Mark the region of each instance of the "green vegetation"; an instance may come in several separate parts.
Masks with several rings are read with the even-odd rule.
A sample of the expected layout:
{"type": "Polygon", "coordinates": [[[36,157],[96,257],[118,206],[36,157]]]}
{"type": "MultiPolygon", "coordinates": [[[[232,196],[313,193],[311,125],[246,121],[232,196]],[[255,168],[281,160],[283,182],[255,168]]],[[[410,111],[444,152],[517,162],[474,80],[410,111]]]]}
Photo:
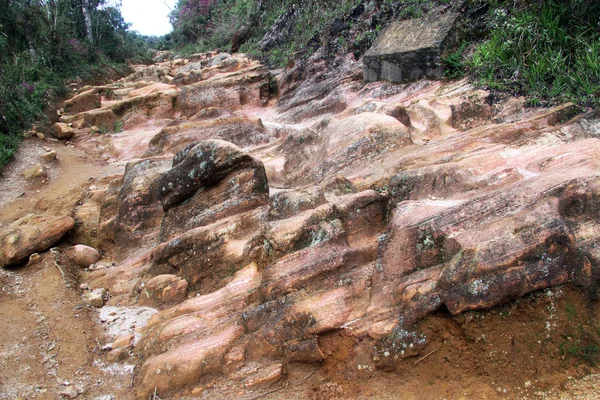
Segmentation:
{"type": "Polygon", "coordinates": [[[311,51],[310,41],[326,30],[334,19],[349,13],[361,0],[307,0],[300,2],[289,0],[266,0],[204,1],[180,0],[171,16],[174,25],[173,40],[180,53],[185,54],[212,50],[218,48],[229,51],[234,35],[243,35],[245,40],[240,50],[255,57],[263,57],[274,66],[284,66],[293,53],[311,51]],[[277,19],[294,9],[296,14],[290,21],[284,42],[264,52],[259,48],[259,43],[277,19]]]}
{"type": "Polygon", "coordinates": [[[421,16],[437,6],[451,4],[454,0],[379,0],[373,4],[360,0],[235,0],[231,1],[219,0],[179,0],[171,16],[174,27],[172,42],[180,54],[187,55],[192,53],[212,50],[217,48],[229,51],[235,35],[244,38],[240,51],[262,59],[273,66],[284,67],[293,55],[307,58],[317,48],[332,38],[336,39],[338,48],[345,52],[353,51],[359,55],[367,49],[388,20],[412,18],[421,16]],[[277,22],[279,18],[284,18],[282,40],[271,47],[261,49],[259,44],[271,27],[277,22]],[[366,20],[356,25],[352,15],[356,8],[361,6],[369,12],[377,13],[381,22],[372,25],[366,20]]]}
{"type": "Polygon", "coordinates": [[[560,354],[564,357],[572,357],[593,367],[597,366],[600,359],[600,326],[594,318],[589,318],[586,312],[580,313],[573,304],[567,303],[565,310],[567,316],[568,324],[565,330],[561,336],[562,340],[559,344],[559,348],[560,354]]]}
{"type": "Polygon", "coordinates": [[[129,31],[118,9],[107,4],[106,0],[0,0],[0,88],[0,169],[10,160],[21,139],[23,131],[29,129],[34,122],[48,122],[45,113],[56,99],[67,94],[65,83],[70,80],[83,81],[102,78],[106,70],[114,71],[116,66],[130,60],[143,61],[146,53],[146,42],[142,37],[129,31]]]}
{"type": "Polygon", "coordinates": [[[124,124],[122,120],[116,120],[114,124],[113,130],[115,133],[119,133],[123,131],[124,125],[124,124]]]}
{"type": "MultiPolygon", "coordinates": [[[[467,2],[467,9],[488,10],[486,15],[471,15],[467,18],[483,20],[483,28],[479,22],[467,21],[464,25],[465,40],[458,49],[445,57],[448,78],[457,78],[468,75],[486,87],[528,96],[532,105],[564,101],[572,101],[584,105],[600,105],[600,2],[581,0],[482,0],[467,2]]],[[[174,27],[172,43],[185,53],[216,49],[229,50],[235,34],[243,43],[240,50],[268,62],[273,66],[285,66],[291,57],[308,57],[320,46],[334,42],[338,46],[331,51],[352,52],[359,58],[372,43],[386,23],[392,20],[420,17],[439,6],[457,6],[458,2],[451,0],[378,0],[371,2],[356,0],[303,0],[180,0],[171,16],[174,27]],[[266,49],[261,49],[259,43],[278,18],[292,14],[283,30],[283,40],[266,49]],[[365,18],[353,14],[358,7],[365,18]]]]}
{"type": "Polygon", "coordinates": [[[554,102],[568,100],[581,104],[600,105],[600,2],[581,0],[551,0],[549,1],[535,1],[521,7],[512,8],[513,2],[502,2],[491,6],[488,17],[491,29],[488,38],[477,47],[467,64],[471,74],[483,84],[495,89],[506,90],[529,96],[534,104],[541,100],[554,102]]]}
{"type": "MultiPolygon", "coordinates": [[[[286,66],[290,60],[307,59],[318,47],[326,46],[328,55],[353,53],[358,60],[389,21],[423,16],[439,6],[456,7],[464,2],[452,0],[179,0],[171,15],[174,32],[161,38],[143,38],[128,31],[118,9],[107,4],[107,0],[0,0],[0,145],[0,168],[9,160],[19,142],[22,132],[44,116],[43,110],[56,98],[66,94],[65,82],[72,79],[89,80],[111,65],[129,60],[144,61],[147,46],[157,49],[175,48],[182,55],[219,48],[228,52],[232,46],[275,67],[286,66]],[[275,24],[277,28],[266,45],[260,42],[275,24]]],[[[531,105],[541,105],[562,101],[571,101],[584,105],[600,105],[600,2],[581,0],[473,0],[466,3],[466,21],[463,25],[464,38],[459,48],[444,57],[448,78],[471,77],[484,86],[527,96],[531,105]],[[480,10],[471,15],[469,10],[480,10]]]]}

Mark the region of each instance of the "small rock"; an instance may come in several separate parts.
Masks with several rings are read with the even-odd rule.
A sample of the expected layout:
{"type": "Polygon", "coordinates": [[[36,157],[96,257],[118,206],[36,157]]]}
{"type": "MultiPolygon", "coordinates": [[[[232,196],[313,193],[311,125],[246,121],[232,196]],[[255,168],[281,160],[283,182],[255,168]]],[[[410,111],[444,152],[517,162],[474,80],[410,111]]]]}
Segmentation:
{"type": "Polygon", "coordinates": [[[107,293],[107,290],[103,288],[99,288],[94,290],[90,292],[85,293],[83,296],[84,300],[94,307],[100,308],[104,305],[106,293],[107,293]]]}
{"type": "Polygon", "coordinates": [[[22,173],[26,180],[33,180],[47,177],[47,175],[44,169],[40,164],[37,164],[32,167],[28,169],[27,169],[22,173]]]}
{"type": "Polygon", "coordinates": [[[39,261],[41,257],[40,256],[38,253],[32,253],[29,258],[29,262],[28,262],[30,265],[35,263],[39,261]]]}
{"type": "Polygon", "coordinates": [[[79,394],[77,389],[73,386],[66,386],[66,387],[62,389],[57,393],[61,396],[65,397],[69,399],[73,399],[77,397],[79,394]]]}
{"type": "Polygon", "coordinates": [[[95,400],[114,400],[114,397],[111,395],[105,395],[101,396],[98,396],[92,399],[95,400]]]}
{"type": "Polygon", "coordinates": [[[48,162],[57,160],[57,153],[54,151],[50,151],[41,156],[44,161],[48,161],[48,162]]]}
{"type": "Polygon", "coordinates": [[[225,364],[228,365],[236,363],[243,362],[245,359],[245,350],[243,346],[235,346],[226,354],[225,359],[225,364]]]}
{"type": "Polygon", "coordinates": [[[45,139],[45,135],[44,134],[40,132],[36,132],[35,135],[37,137],[40,139],[45,139]]]}
{"type": "Polygon", "coordinates": [[[93,264],[97,263],[101,258],[101,254],[95,249],[91,247],[83,245],[76,245],[69,249],[67,254],[72,261],[79,266],[86,268],[93,264]]]}
{"type": "Polygon", "coordinates": [[[58,139],[69,139],[73,136],[74,132],[73,128],[68,125],[69,124],[61,123],[55,123],[52,128],[52,132],[54,136],[58,139]]]}

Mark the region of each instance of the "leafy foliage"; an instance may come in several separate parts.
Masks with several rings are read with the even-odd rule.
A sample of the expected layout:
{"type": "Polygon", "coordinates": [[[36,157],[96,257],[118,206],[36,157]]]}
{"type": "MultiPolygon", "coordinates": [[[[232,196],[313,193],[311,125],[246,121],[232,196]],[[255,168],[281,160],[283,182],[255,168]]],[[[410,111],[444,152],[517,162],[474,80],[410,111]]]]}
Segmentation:
{"type": "Polygon", "coordinates": [[[143,38],[129,31],[118,8],[108,5],[106,0],[0,0],[0,87],[0,169],[10,159],[20,141],[22,131],[29,128],[34,121],[43,119],[44,111],[55,98],[66,94],[65,81],[73,78],[88,79],[93,72],[106,66],[133,59],[139,62],[144,60],[147,45],[143,38]],[[89,12],[92,37],[89,37],[83,10],[89,12]]]}

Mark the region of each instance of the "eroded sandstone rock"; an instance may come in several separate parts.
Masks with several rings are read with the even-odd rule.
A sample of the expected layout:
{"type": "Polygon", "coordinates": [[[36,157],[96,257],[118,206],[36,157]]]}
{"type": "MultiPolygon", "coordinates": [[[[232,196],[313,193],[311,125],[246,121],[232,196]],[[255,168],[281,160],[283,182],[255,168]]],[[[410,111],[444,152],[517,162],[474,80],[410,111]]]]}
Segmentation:
{"type": "Polygon", "coordinates": [[[74,132],[73,128],[68,125],[64,123],[55,123],[52,127],[52,134],[58,139],[62,139],[67,140],[71,138],[73,136],[74,132]]]}
{"type": "Polygon", "coordinates": [[[0,232],[0,267],[5,267],[23,262],[28,259],[31,254],[43,252],[51,247],[55,244],[69,231],[74,227],[75,221],[70,217],[53,217],[30,214],[14,222],[3,228],[0,232]]]}
{"type": "Polygon", "coordinates": [[[263,67],[259,65],[226,74],[217,76],[212,79],[207,79],[191,85],[183,87],[179,100],[179,106],[186,115],[192,115],[203,109],[216,106],[232,110],[238,109],[245,105],[250,104],[256,106],[266,105],[269,99],[269,75],[267,70],[263,67]]]}
{"type": "Polygon", "coordinates": [[[359,64],[350,57],[339,60],[333,70],[319,51],[308,64],[299,63],[280,75],[281,96],[275,109],[258,108],[263,70],[239,55],[196,54],[191,62],[174,60],[161,64],[166,76],[180,76],[181,96],[167,85],[133,81],[104,105],[119,117],[156,103],[174,119],[154,137],[143,159],[129,161],[124,174],[83,198],[75,216],[104,238],[111,238],[114,263],[84,274],[90,287],[106,288],[110,294],[109,305],[147,304],[160,309],[147,326],[138,330],[139,342],[133,348],[125,335],[110,359],[142,360],[136,368],[135,389],[140,400],[156,392],[163,399],[185,390],[192,394],[211,389],[200,382],[204,379],[229,379],[250,388],[282,378],[289,362],[320,363],[332,356],[325,344],[338,334],[361,343],[360,365],[392,371],[399,360],[420,354],[428,340],[414,325],[442,306],[454,313],[489,308],[541,288],[572,282],[597,296],[600,279],[600,236],[597,224],[600,194],[600,123],[595,116],[577,116],[573,105],[531,110],[520,104],[518,118],[508,119],[505,107],[491,103],[486,92],[477,90],[465,82],[420,82],[399,86],[383,82],[364,84],[359,64]],[[245,88],[254,100],[243,105],[245,88]],[[495,113],[506,123],[492,123],[495,113]],[[268,186],[267,171],[277,182],[268,186]]]}
{"type": "Polygon", "coordinates": [[[90,89],[79,94],[66,101],[64,107],[66,112],[69,113],[76,114],[82,112],[91,110],[100,107],[101,102],[101,98],[99,93],[94,89],[90,89]]]}
{"type": "Polygon", "coordinates": [[[188,284],[186,280],[180,278],[175,275],[160,275],[149,280],[141,291],[138,303],[143,306],[148,306],[158,308],[165,308],[182,302],[187,298],[188,284]]]}

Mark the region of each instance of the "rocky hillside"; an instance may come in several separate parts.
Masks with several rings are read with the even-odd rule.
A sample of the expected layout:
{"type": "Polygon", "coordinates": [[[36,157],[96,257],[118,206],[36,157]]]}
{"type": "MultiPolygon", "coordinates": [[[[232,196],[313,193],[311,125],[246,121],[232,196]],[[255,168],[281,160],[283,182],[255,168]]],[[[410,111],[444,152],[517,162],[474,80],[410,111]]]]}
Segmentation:
{"type": "Polygon", "coordinates": [[[585,112],[569,103],[549,109],[527,108],[523,98],[500,98],[465,81],[421,81],[405,84],[363,81],[363,65],[351,55],[328,64],[323,50],[275,75],[243,54],[207,53],[136,67],[133,75],[108,85],[81,88],[65,103],[51,138],[34,131],[1,180],[0,266],[4,267],[0,297],[3,319],[14,324],[34,311],[39,318],[23,333],[15,331],[3,338],[12,355],[0,357],[0,395],[4,398],[170,398],[392,398],[399,393],[431,396],[516,397],[555,387],[570,375],[594,372],[575,368],[581,354],[593,366],[599,337],[592,327],[599,310],[593,299],[598,296],[600,226],[600,119],[596,111],[585,112]],[[46,347],[27,346],[21,337],[35,331],[36,323],[46,326],[46,336],[32,335],[46,347]],[[25,371],[11,364],[12,357],[48,360],[25,371]],[[56,274],[42,301],[36,291],[52,270],[56,274]],[[65,323],[77,329],[44,342],[65,323]],[[58,292],[65,297],[55,310],[48,306],[58,292]],[[88,360],[79,368],[66,368],[79,356],[88,360]],[[64,351],[73,339],[83,343],[77,351],[64,351]],[[586,336],[568,332],[577,322],[586,336]]]}

